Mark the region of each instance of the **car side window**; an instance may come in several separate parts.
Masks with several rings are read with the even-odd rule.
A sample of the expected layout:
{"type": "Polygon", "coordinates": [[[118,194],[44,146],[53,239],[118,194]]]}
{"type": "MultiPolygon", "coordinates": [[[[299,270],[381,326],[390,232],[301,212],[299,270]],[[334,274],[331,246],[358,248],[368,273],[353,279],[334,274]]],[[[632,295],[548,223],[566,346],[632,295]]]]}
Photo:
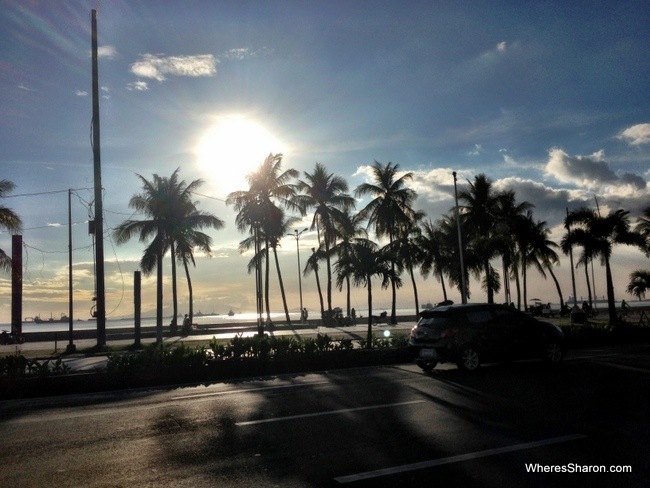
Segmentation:
{"type": "Polygon", "coordinates": [[[506,325],[517,326],[524,327],[522,326],[527,326],[530,322],[529,318],[525,315],[515,310],[497,309],[495,312],[500,322],[506,325]]]}
{"type": "Polygon", "coordinates": [[[488,324],[493,321],[493,317],[489,310],[484,309],[482,310],[471,310],[466,313],[466,318],[467,322],[473,325],[484,325],[488,324]]]}

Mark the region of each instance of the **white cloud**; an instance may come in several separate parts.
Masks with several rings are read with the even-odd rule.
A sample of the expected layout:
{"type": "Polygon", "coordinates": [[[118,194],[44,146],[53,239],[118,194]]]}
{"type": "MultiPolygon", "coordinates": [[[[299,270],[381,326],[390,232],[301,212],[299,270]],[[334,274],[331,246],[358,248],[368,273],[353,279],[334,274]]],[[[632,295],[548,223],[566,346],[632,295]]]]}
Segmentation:
{"type": "Polygon", "coordinates": [[[169,56],[146,54],[137,61],[131,65],[131,72],[141,78],[151,78],[160,81],[164,81],[167,76],[187,76],[191,77],[212,76],[216,75],[216,61],[213,55],[209,54],[205,55],[181,56],[169,56]]]}
{"type": "Polygon", "coordinates": [[[591,190],[614,191],[615,186],[620,188],[615,192],[621,192],[620,186],[632,191],[645,189],[647,185],[646,181],[640,176],[628,173],[618,176],[609,166],[605,159],[603,149],[588,156],[570,156],[560,148],[554,148],[549,151],[549,158],[545,168],[546,174],[562,182],[584,187],[591,190]]]}
{"type": "Polygon", "coordinates": [[[617,137],[620,139],[624,140],[633,145],[638,145],[648,143],[650,142],[650,123],[645,123],[632,126],[622,131],[617,137]]]}
{"type": "Polygon", "coordinates": [[[498,44],[497,43],[496,50],[499,52],[505,52],[507,48],[507,43],[504,41],[503,41],[498,44]]]}
{"type": "Polygon", "coordinates": [[[114,46],[106,45],[108,46],[102,46],[98,47],[97,52],[98,58],[100,58],[113,59],[115,56],[117,52],[114,46]]]}
{"type": "Polygon", "coordinates": [[[474,149],[467,154],[471,156],[476,156],[480,155],[482,149],[482,145],[480,144],[475,144],[474,147],[474,149]]]}
{"type": "Polygon", "coordinates": [[[254,54],[249,48],[234,48],[236,49],[231,49],[225,52],[222,56],[222,58],[227,59],[234,59],[241,60],[246,58],[254,54]]]}
{"type": "Polygon", "coordinates": [[[88,96],[88,92],[82,90],[78,90],[75,92],[76,96],[83,97],[84,97],[88,96]]]}
{"type": "Polygon", "coordinates": [[[127,84],[127,90],[132,91],[132,90],[139,91],[145,91],[149,89],[147,83],[143,81],[135,81],[137,82],[132,82],[127,84]]]}
{"type": "Polygon", "coordinates": [[[21,83],[22,84],[17,85],[18,88],[25,91],[35,91],[35,90],[28,87],[21,83]]]}

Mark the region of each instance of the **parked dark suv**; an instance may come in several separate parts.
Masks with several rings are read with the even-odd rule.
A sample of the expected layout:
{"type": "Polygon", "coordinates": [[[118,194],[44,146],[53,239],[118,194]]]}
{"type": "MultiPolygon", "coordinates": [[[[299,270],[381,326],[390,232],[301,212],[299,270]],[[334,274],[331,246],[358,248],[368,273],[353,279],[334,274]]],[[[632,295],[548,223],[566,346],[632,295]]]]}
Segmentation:
{"type": "Polygon", "coordinates": [[[425,371],[430,371],[440,362],[456,362],[459,368],[466,370],[476,370],[482,362],[530,358],[539,358],[551,364],[559,363],[563,358],[565,350],[564,336],[560,328],[552,324],[538,320],[532,316],[506,305],[486,304],[443,305],[422,312],[420,320],[410,333],[409,345],[415,356],[417,364],[425,371]]]}

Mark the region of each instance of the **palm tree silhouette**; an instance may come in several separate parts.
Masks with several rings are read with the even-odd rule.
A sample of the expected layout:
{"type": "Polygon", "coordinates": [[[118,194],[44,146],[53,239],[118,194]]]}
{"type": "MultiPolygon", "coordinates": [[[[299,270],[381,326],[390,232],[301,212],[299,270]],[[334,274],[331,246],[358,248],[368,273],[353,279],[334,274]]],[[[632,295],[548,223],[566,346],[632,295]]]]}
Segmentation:
{"type": "Polygon", "coordinates": [[[394,257],[384,248],[380,249],[377,244],[367,239],[359,238],[353,240],[349,252],[342,255],[335,265],[337,273],[337,284],[341,287],[344,280],[349,276],[355,286],[364,286],[367,290],[368,317],[367,340],[367,347],[372,348],[372,279],[376,276],[381,278],[381,288],[387,288],[390,282],[401,285],[401,280],[394,270],[394,257]]]}
{"type": "Polygon", "coordinates": [[[294,200],[304,212],[313,208],[314,214],[311,225],[311,230],[317,230],[319,244],[323,249],[321,255],[325,256],[327,276],[327,316],[323,318],[327,321],[331,320],[332,307],[332,286],[331,249],[336,243],[336,224],[345,221],[346,211],[355,208],[355,200],[347,194],[348,188],[347,182],[341,177],[327,172],[326,167],[320,163],[316,163],[313,173],[304,172],[305,179],[298,182],[296,187],[300,193],[296,195],[294,200]]]}
{"type": "MultiPolygon", "coordinates": [[[[191,249],[196,245],[209,252],[209,237],[195,230],[208,227],[221,228],[224,222],[209,214],[199,212],[191,198],[192,192],[202,184],[202,180],[194,180],[189,185],[178,179],[179,167],[168,178],[154,174],[151,181],[140,175],[136,174],[142,183],[142,192],[133,196],[129,203],[130,207],[148,217],[142,220],[129,219],[118,226],[113,233],[115,239],[118,244],[123,244],[138,234],[140,242],[149,242],[140,261],[141,270],[146,275],[157,269],[156,330],[157,341],[162,343],[163,285],[163,257],[167,251],[171,249],[173,280],[173,315],[172,324],[175,324],[178,313],[176,287],[175,264],[177,259],[194,262],[191,249]]],[[[185,272],[189,278],[187,267],[185,272]]]]}
{"type": "MultiPolygon", "coordinates": [[[[19,216],[13,211],[7,207],[0,205],[0,228],[4,229],[10,232],[15,233],[22,231],[22,222],[19,216]]],[[[4,179],[0,181],[0,198],[5,198],[9,193],[15,189],[15,184],[8,180],[4,179]]],[[[6,254],[4,250],[0,249],[0,268],[8,273],[11,269],[11,257],[6,254]]]]}
{"type": "MultiPolygon", "coordinates": [[[[398,177],[399,164],[388,162],[385,166],[376,161],[372,164],[373,183],[363,183],[356,188],[355,193],[357,197],[371,196],[373,199],[359,212],[362,219],[367,220],[369,226],[373,226],[378,238],[388,237],[390,245],[398,237],[400,228],[408,225],[415,220],[415,211],[411,208],[417,197],[416,192],[406,186],[407,181],[412,180],[412,173],[408,172],[398,177]]],[[[397,280],[391,280],[392,294],[391,323],[396,323],[396,296],[397,280]]],[[[392,275],[397,276],[395,260],[392,264],[392,275]]]]}
{"type": "Polygon", "coordinates": [[[624,210],[611,211],[607,216],[603,217],[598,213],[585,207],[569,212],[567,218],[569,225],[579,225],[578,229],[574,227],[566,240],[568,244],[588,245],[590,250],[594,257],[600,257],[605,267],[609,318],[611,326],[617,324],[618,320],[615,305],[615,296],[610,262],[614,245],[634,245],[644,248],[645,240],[642,235],[630,229],[629,212],[624,210]]]}

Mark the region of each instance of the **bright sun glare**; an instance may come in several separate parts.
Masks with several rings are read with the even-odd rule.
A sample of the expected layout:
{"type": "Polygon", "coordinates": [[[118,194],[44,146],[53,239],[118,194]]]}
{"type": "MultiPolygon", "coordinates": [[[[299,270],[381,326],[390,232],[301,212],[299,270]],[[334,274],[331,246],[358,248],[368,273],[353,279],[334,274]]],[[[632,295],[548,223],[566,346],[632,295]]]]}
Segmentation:
{"type": "Polygon", "coordinates": [[[283,149],[283,144],[264,127],[256,121],[245,116],[233,115],[221,118],[203,134],[196,148],[197,160],[205,175],[205,179],[211,181],[224,196],[233,191],[247,189],[246,175],[250,173],[260,165],[269,153],[287,153],[283,149]]]}

